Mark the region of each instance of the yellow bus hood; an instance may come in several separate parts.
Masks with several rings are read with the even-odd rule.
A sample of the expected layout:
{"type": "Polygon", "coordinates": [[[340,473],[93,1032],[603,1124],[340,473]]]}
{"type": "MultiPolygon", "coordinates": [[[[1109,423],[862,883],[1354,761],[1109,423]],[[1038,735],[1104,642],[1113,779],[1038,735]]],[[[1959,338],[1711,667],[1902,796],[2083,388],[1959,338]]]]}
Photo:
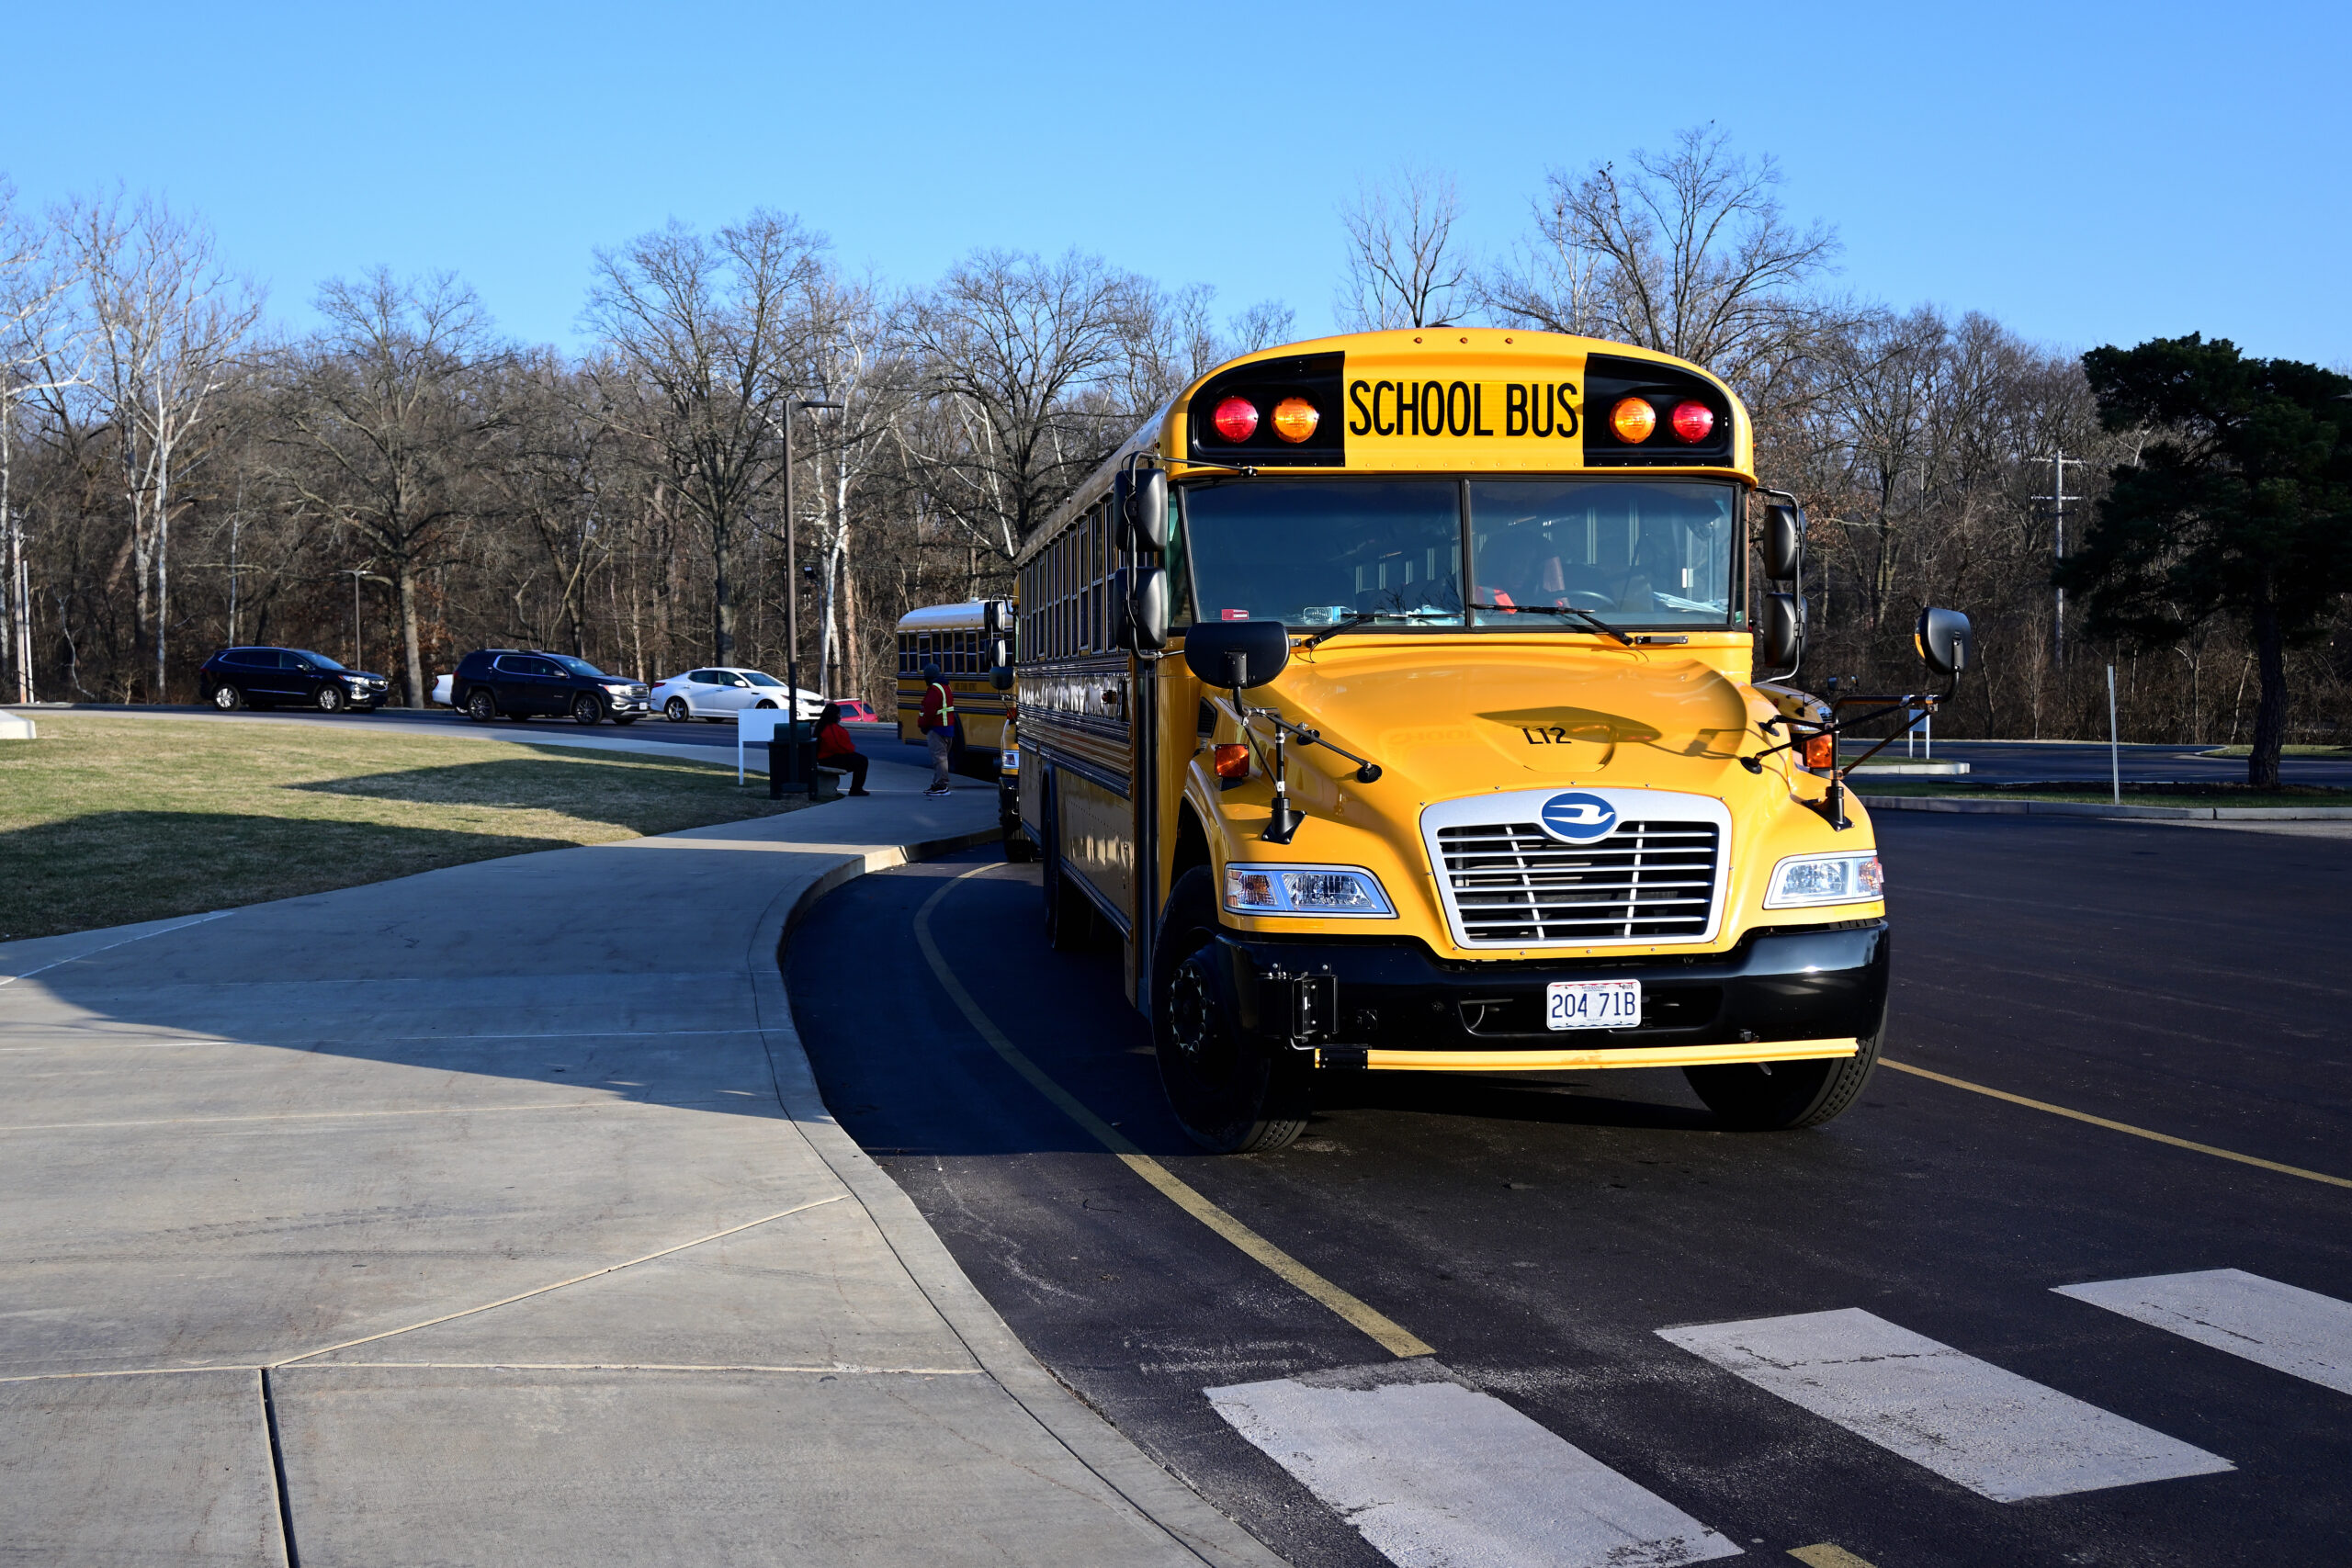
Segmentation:
{"type": "MultiPolygon", "coordinates": [[[[1418,639],[1349,647],[1336,642],[1295,657],[1276,683],[1252,695],[1382,766],[1378,784],[1349,787],[1389,814],[1410,815],[1385,798],[1392,792],[1424,804],[1472,793],[1583,783],[1723,793],[1750,723],[1742,691],[1709,663],[1679,648],[1626,649],[1588,643],[1495,647],[1418,639]]],[[[1320,747],[1305,751],[1318,770],[1338,774],[1349,766],[1320,747]]]]}

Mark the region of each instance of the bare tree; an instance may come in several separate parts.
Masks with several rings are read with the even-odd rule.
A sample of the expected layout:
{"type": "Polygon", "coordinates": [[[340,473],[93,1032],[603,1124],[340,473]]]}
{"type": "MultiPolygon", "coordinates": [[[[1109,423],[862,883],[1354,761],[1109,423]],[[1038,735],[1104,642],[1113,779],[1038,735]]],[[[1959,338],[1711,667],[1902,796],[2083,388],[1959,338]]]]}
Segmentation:
{"type": "Polygon", "coordinates": [[[1437,325],[1451,320],[1468,296],[1473,267],[1451,235],[1460,213],[1458,193],[1451,175],[1408,165],[1390,178],[1363,188],[1340,212],[1348,241],[1345,279],[1336,305],[1342,321],[1353,331],[1437,325]]]}
{"type": "Polygon", "coordinates": [[[888,458],[888,434],[916,389],[912,367],[891,348],[889,317],[880,285],[871,278],[851,282],[825,270],[804,285],[803,309],[809,330],[799,375],[817,400],[839,403],[842,409],[820,425],[804,424],[795,434],[812,439],[816,483],[808,488],[816,512],[813,562],[819,570],[817,690],[862,692],[865,674],[856,626],[860,616],[854,558],[854,508],[861,506],[866,483],[888,458]],[[845,680],[836,682],[835,671],[845,666],[845,680]]]}
{"type": "Polygon", "coordinates": [[[1051,264],[1035,255],[980,251],[957,265],[937,288],[909,299],[899,311],[899,334],[907,351],[920,361],[933,419],[900,423],[903,446],[925,478],[925,493],[945,523],[1006,562],[1084,474],[1102,459],[1132,407],[1115,394],[1135,334],[1137,281],[1094,257],[1073,254],[1051,264]]]}
{"type": "Polygon", "coordinates": [[[96,385],[111,418],[132,525],[130,544],[137,570],[138,621],[152,654],[152,700],[165,701],[170,604],[170,533],[175,466],[200,423],[207,400],[222,387],[228,366],[261,313],[260,297],[219,263],[209,227],[176,216],[162,201],[144,197],[127,209],[119,197],[69,205],[56,216],[76,255],[96,338],[96,385]]]}
{"type": "Polygon", "coordinates": [[[5,605],[6,646],[17,703],[33,702],[30,581],[21,510],[15,504],[12,486],[19,400],[28,395],[57,392],[86,383],[90,343],[71,314],[71,293],[76,279],[70,264],[56,253],[52,232],[30,232],[13,213],[14,187],[0,178],[0,536],[6,546],[0,552],[0,605],[5,605]]]}
{"type": "Polygon", "coordinates": [[[422,574],[443,552],[451,525],[466,516],[472,502],[469,487],[492,466],[491,442],[506,419],[483,395],[492,375],[507,361],[473,292],[447,273],[403,283],[381,268],[356,285],[334,279],[322,288],[316,307],[328,323],[323,334],[299,351],[283,412],[285,441],[303,459],[284,469],[284,481],[300,502],[349,527],[366,544],[395,592],[407,706],[424,706],[427,688],[420,638],[418,592],[422,574]]]}
{"type": "Polygon", "coordinates": [[[586,318],[615,351],[618,366],[650,389],[650,398],[610,400],[616,412],[635,409],[646,416],[636,426],[682,503],[700,524],[708,543],[712,577],[712,657],[729,662],[738,637],[732,559],[751,509],[775,479],[778,451],[774,436],[784,399],[797,390],[792,375],[807,330],[799,307],[801,291],[817,274],[827,242],[788,215],[762,210],[707,239],[676,224],[641,236],[617,251],[599,251],[586,318]]]}
{"type": "Polygon", "coordinates": [[[1639,344],[1703,365],[1736,382],[1820,326],[1823,306],[1805,291],[1828,270],[1839,247],[1834,231],[1819,223],[1800,231],[1787,219],[1774,192],[1781,175],[1770,155],[1751,161],[1730,153],[1727,134],[1710,126],[1683,130],[1665,152],[1634,152],[1624,168],[1601,161],[1577,177],[1555,171],[1537,207],[1535,254],[1548,259],[1543,269],[1501,273],[1489,282],[1486,297],[1503,317],[1548,330],[1589,333],[1639,344]]]}

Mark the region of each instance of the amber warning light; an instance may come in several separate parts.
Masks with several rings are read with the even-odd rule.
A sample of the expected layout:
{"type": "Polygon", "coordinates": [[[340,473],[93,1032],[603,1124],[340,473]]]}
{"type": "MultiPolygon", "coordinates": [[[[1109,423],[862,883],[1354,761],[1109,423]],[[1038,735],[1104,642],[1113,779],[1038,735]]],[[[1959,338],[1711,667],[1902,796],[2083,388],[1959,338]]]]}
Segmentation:
{"type": "Polygon", "coordinates": [[[1282,440],[1295,445],[1306,441],[1313,434],[1319,422],[1319,414],[1314,404],[1305,398],[1293,396],[1282,400],[1274,408],[1272,420],[1276,434],[1282,440]]]}
{"type": "Polygon", "coordinates": [[[1655,431],[1657,422],[1656,411],[1645,398],[1629,396],[1621,400],[1611,411],[1610,418],[1611,429],[1620,440],[1629,445],[1638,445],[1646,441],[1655,431]]]}

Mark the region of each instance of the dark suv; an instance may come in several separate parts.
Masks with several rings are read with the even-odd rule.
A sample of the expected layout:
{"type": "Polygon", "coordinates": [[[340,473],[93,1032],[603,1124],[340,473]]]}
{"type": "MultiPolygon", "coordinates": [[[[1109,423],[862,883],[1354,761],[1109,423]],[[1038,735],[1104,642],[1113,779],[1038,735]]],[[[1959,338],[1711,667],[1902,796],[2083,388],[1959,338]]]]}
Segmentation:
{"type": "Polygon", "coordinates": [[[330,714],[354,708],[369,712],[386,704],[390,684],[383,675],[345,669],[336,660],[309,650],[267,647],[242,647],[220,649],[206,660],[199,672],[199,690],[203,699],[222,711],[288,705],[312,705],[330,714]]]}
{"type": "Polygon", "coordinates": [[[451,705],[478,722],[486,723],[502,716],[517,721],[538,716],[568,716],[587,726],[608,716],[617,725],[628,725],[650,711],[648,688],[643,682],[605,674],[585,660],[574,657],[538,651],[483,649],[464,658],[452,682],[451,705]]]}

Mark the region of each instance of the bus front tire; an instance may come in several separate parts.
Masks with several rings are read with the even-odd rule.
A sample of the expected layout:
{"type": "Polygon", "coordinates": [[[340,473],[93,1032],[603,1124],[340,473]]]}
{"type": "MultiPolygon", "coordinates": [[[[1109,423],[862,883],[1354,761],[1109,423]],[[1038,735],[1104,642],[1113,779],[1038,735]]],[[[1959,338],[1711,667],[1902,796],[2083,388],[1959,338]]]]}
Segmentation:
{"type": "Polygon", "coordinates": [[[1730,1064],[1685,1067],[1684,1074],[1693,1091],[1727,1126],[1743,1131],[1783,1131],[1822,1124],[1846,1111],[1860,1096],[1877,1065],[1883,1032],[1883,1023],[1852,1057],[1787,1061],[1770,1064],[1730,1064]]]}
{"type": "Polygon", "coordinates": [[[1308,1097],[1305,1068],[1286,1052],[1278,1052],[1238,1029],[1212,952],[1217,930],[1212,872],[1202,866],[1187,872],[1175,884],[1154,950],[1153,1013],[1156,1053],[1164,1089],[1181,1126],[1194,1142],[1213,1153],[1232,1154],[1280,1149],[1291,1144],[1306,1127],[1308,1097]]]}

